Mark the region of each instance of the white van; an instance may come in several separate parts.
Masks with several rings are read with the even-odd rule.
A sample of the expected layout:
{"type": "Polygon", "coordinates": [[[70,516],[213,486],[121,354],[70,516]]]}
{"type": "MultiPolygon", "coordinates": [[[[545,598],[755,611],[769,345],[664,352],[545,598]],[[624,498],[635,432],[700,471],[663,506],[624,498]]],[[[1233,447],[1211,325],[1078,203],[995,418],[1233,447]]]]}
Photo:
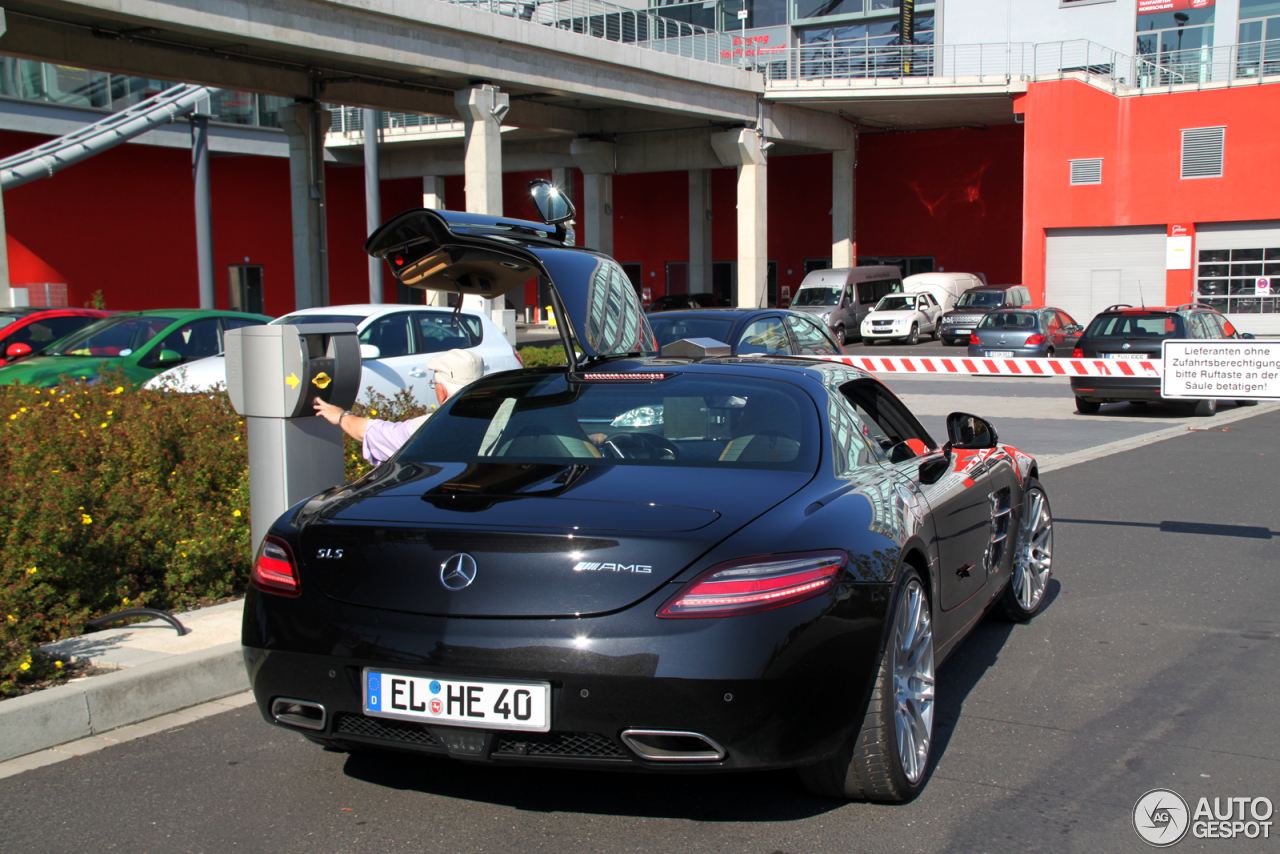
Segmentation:
{"type": "Polygon", "coordinates": [[[981,286],[985,283],[978,275],[960,272],[926,272],[909,276],[903,280],[903,290],[907,294],[925,292],[930,293],[942,307],[944,313],[953,309],[960,295],[971,288],[981,286]]]}

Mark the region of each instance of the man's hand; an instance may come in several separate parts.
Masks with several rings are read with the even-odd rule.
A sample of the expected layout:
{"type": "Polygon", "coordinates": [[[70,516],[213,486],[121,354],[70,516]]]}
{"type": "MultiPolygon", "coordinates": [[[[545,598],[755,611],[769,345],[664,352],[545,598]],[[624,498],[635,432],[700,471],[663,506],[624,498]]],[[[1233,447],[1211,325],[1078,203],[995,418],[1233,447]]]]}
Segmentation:
{"type": "Polygon", "coordinates": [[[344,410],[334,405],[327,403],[317,396],[314,400],[313,407],[316,411],[316,415],[323,418],[332,424],[338,425],[342,417],[344,410]]]}

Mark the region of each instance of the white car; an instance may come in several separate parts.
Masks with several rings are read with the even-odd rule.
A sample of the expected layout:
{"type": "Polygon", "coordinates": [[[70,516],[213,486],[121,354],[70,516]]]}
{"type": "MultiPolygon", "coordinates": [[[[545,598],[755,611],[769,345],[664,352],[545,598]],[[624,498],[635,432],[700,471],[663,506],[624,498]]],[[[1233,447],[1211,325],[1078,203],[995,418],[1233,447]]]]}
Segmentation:
{"type": "Polygon", "coordinates": [[[935,341],[938,336],[938,326],[943,310],[931,293],[923,292],[914,294],[891,294],[883,297],[862,321],[860,329],[863,343],[869,346],[880,340],[899,340],[909,344],[917,343],[921,334],[929,334],[935,341]]]}
{"type": "MultiPolygon", "coordinates": [[[[361,399],[367,402],[369,389],[389,398],[407,388],[420,403],[435,403],[431,382],[433,372],[425,366],[432,354],[453,349],[471,349],[482,358],[485,374],[523,367],[520,358],[498,326],[489,318],[465,310],[460,313],[455,327],[452,309],[398,304],[369,304],[319,307],[297,311],[274,320],[272,324],[354,323],[357,327],[362,357],[361,399]]],[[[144,388],[200,391],[226,384],[225,356],[219,355],[191,362],[155,376],[145,384],[144,388]]]]}

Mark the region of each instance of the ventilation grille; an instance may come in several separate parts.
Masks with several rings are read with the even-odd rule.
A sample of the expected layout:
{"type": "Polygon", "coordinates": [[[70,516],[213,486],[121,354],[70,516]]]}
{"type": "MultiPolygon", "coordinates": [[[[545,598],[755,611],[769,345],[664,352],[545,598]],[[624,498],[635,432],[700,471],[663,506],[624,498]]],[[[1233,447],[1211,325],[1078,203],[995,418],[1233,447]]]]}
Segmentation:
{"type": "Polygon", "coordinates": [[[499,755],[553,756],[571,758],[630,759],[611,739],[597,733],[566,733],[550,732],[500,736],[493,753],[499,755]]]}
{"type": "Polygon", "coordinates": [[[411,722],[388,719],[379,719],[355,715],[345,714],[339,716],[336,729],[337,734],[341,735],[345,734],[380,740],[420,745],[428,747],[443,748],[442,744],[422,725],[411,722]]]}
{"type": "Polygon", "coordinates": [[[1102,183],[1102,158],[1070,160],[1070,185],[1096,185],[1102,183]]]}
{"type": "Polygon", "coordinates": [[[1187,129],[1182,131],[1181,178],[1221,177],[1223,173],[1223,166],[1225,127],[1187,129]]]}

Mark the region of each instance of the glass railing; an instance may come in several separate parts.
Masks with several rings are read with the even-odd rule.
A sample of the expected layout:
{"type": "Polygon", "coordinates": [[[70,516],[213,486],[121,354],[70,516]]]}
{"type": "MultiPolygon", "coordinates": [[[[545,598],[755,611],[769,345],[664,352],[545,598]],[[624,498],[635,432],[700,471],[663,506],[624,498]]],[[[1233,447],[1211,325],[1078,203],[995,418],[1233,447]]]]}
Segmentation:
{"type": "MultiPolygon", "coordinates": [[[[384,137],[394,135],[408,135],[462,129],[460,118],[431,116],[412,113],[378,111],[379,127],[384,137]]],[[[364,133],[364,113],[363,108],[335,105],[325,105],[331,112],[330,142],[336,142],[335,137],[349,142],[362,141],[364,133]]]]}
{"type": "MultiPolygon", "coordinates": [[[[9,57],[0,57],[0,96],[113,112],[125,109],[172,86],[171,82],[91,70],[9,57]]],[[[211,99],[211,110],[214,122],[274,128],[280,128],[278,110],[292,101],[288,98],[217,89],[211,99]]]]}

